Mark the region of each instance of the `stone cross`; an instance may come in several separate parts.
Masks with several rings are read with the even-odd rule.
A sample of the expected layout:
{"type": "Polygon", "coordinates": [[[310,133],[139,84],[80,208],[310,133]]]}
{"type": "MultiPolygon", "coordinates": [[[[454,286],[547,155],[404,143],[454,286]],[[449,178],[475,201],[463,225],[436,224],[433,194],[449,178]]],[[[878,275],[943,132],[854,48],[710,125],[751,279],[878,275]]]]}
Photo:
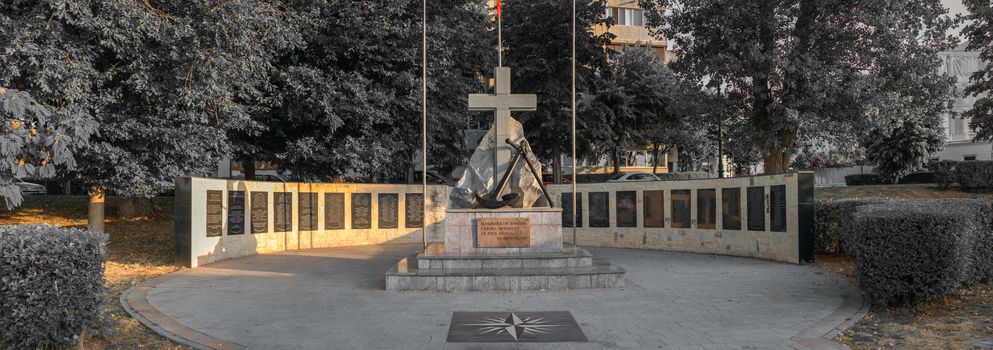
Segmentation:
{"type": "Polygon", "coordinates": [[[493,111],[495,116],[493,125],[495,129],[496,143],[494,150],[494,171],[493,176],[497,179],[505,172],[511,157],[511,147],[503,141],[510,137],[510,127],[511,111],[535,111],[537,107],[537,96],[532,94],[511,94],[511,75],[510,68],[498,66],[495,70],[495,82],[494,86],[495,94],[470,94],[468,98],[469,111],[493,111]]]}

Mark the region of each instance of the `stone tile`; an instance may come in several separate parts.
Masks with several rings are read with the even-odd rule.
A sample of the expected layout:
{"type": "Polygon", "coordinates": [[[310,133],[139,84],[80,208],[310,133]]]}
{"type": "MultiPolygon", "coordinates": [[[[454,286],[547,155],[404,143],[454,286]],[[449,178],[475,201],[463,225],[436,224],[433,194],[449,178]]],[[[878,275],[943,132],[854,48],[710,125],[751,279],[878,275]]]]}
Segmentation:
{"type": "Polygon", "coordinates": [[[568,282],[570,289],[586,289],[591,288],[592,284],[590,275],[570,275],[568,282]]]}
{"type": "Polygon", "coordinates": [[[447,276],[443,277],[439,277],[439,280],[444,278],[445,284],[445,290],[468,290],[471,285],[471,277],[461,276],[447,276]]]}
{"type": "Polygon", "coordinates": [[[496,276],[475,276],[471,278],[472,289],[479,291],[487,291],[494,290],[496,286],[496,276]]]}
{"type": "Polygon", "coordinates": [[[561,275],[559,276],[547,276],[548,284],[547,289],[552,290],[558,290],[567,289],[569,286],[569,280],[568,276],[561,275]]]}

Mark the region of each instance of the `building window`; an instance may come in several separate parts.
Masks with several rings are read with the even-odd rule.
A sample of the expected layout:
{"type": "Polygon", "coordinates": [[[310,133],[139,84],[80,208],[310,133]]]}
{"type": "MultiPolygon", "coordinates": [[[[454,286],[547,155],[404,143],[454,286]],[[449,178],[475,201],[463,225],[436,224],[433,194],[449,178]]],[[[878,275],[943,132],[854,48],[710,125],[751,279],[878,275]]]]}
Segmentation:
{"type": "Polygon", "coordinates": [[[608,16],[613,19],[614,25],[639,26],[644,26],[644,11],[640,9],[623,8],[615,7],[608,7],[606,11],[608,16]]]}
{"type": "Polygon", "coordinates": [[[965,160],[963,161],[973,161],[977,160],[977,156],[973,154],[974,155],[964,155],[963,159],[965,160]]]}

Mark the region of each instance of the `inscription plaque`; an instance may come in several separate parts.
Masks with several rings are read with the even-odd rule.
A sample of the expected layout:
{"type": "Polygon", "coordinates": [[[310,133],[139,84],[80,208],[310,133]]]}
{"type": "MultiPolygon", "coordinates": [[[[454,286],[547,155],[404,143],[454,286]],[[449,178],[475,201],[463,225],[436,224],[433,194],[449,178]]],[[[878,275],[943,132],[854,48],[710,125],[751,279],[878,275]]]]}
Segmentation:
{"type": "Polygon", "coordinates": [[[765,210],[764,187],[748,187],[746,195],[747,207],[747,229],[753,231],[765,231],[765,210]]]}
{"type": "Polygon", "coordinates": [[[416,228],[423,227],[424,223],[424,218],[423,195],[418,193],[405,193],[405,227],[410,228],[416,228]]]}
{"type": "MultiPolygon", "coordinates": [[[[563,210],[562,213],[562,219],[563,227],[573,227],[572,210],[572,193],[561,193],[561,201],[563,210]]],[[[576,192],[576,197],[578,204],[576,208],[576,215],[579,219],[576,223],[578,227],[583,227],[583,215],[582,208],[583,198],[582,200],[583,193],[579,192],[576,192]]]]}
{"type": "Polygon", "coordinates": [[[274,232],[288,232],[292,230],[292,192],[274,192],[274,232]]]}
{"type": "Polygon", "coordinates": [[[531,246],[531,233],[530,218],[481,218],[476,219],[477,233],[477,248],[526,248],[531,246]]]}
{"type": "Polygon", "coordinates": [[[665,218],[664,211],[664,191],[644,191],[643,194],[644,211],[643,215],[644,227],[656,228],[660,228],[664,227],[665,218]]]}
{"type": "Polygon", "coordinates": [[[223,224],[222,220],[223,214],[223,191],[217,190],[206,190],[206,237],[217,237],[222,235],[223,224]]]}
{"type": "Polygon", "coordinates": [[[299,226],[298,230],[303,231],[318,230],[318,194],[302,192],[298,194],[299,209],[298,214],[299,226]]]}
{"type": "Polygon", "coordinates": [[[697,228],[704,229],[716,229],[716,189],[697,189],[697,228]]]}
{"type": "Polygon", "coordinates": [[[618,191],[616,194],[616,207],[617,215],[616,219],[617,227],[637,227],[636,202],[636,198],[637,192],[633,191],[618,191]]]}
{"type": "Polygon", "coordinates": [[[770,186],[770,230],[777,232],[787,232],[786,200],[786,186],[784,185],[770,186]]]}
{"type": "Polygon", "coordinates": [[[722,190],[722,225],[725,230],[741,230],[741,215],[740,188],[726,188],[722,190]]]}
{"type": "Polygon", "coordinates": [[[351,203],[351,219],[352,229],[367,229],[371,228],[371,193],[353,193],[351,203]]]}
{"type": "Polygon", "coordinates": [[[268,221],[268,194],[265,192],[251,192],[250,204],[251,206],[251,233],[256,234],[267,233],[268,229],[267,225],[268,221]]]}
{"type": "Polygon", "coordinates": [[[325,229],[330,230],[339,230],[345,228],[345,216],[344,193],[325,193],[325,229]]]}
{"type": "Polygon", "coordinates": [[[589,208],[590,212],[589,217],[589,227],[609,227],[609,217],[610,209],[608,192],[593,192],[589,194],[589,208]]]}
{"type": "Polygon", "coordinates": [[[691,209],[690,205],[691,201],[691,190],[671,190],[671,228],[691,228],[691,209]]]}
{"type": "Polygon", "coordinates": [[[398,198],[398,194],[378,194],[378,228],[385,228],[390,229],[398,227],[398,205],[399,207],[398,198]]]}
{"type": "Polygon", "coordinates": [[[228,226],[227,235],[241,235],[245,233],[245,191],[228,191],[228,217],[227,215],[228,226]]]}

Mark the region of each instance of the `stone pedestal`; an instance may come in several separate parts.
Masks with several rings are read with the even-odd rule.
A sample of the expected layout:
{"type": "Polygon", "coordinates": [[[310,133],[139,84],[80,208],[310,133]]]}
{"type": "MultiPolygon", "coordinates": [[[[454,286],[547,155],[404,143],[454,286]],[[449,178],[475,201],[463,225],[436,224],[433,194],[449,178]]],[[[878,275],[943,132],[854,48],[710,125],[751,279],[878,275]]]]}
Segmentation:
{"type": "Polygon", "coordinates": [[[551,253],[562,252],[563,247],[562,236],[561,208],[504,208],[495,210],[483,209],[452,209],[446,210],[445,231],[445,250],[447,254],[466,255],[509,255],[535,253],[551,253]],[[526,218],[530,220],[530,246],[518,248],[480,248],[478,242],[479,225],[477,221],[482,218],[526,218]]]}
{"type": "MultiPolygon", "coordinates": [[[[386,289],[392,291],[414,290],[427,291],[465,290],[478,291],[501,290],[552,290],[598,288],[620,288],[624,286],[624,270],[603,259],[595,259],[590,252],[575,246],[563,246],[561,217],[562,208],[506,208],[497,210],[477,209],[450,209],[446,211],[445,230],[445,243],[432,244],[422,253],[404,259],[386,273],[386,289]],[[509,245],[517,245],[521,247],[504,247],[494,248],[481,246],[479,238],[480,221],[491,221],[514,222],[509,245]],[[520,244],[520,219],[528,219],[530,226],[529,244],[520,244]]],[[[492,235],[483,240],[493,244],[492,235]]]]}

